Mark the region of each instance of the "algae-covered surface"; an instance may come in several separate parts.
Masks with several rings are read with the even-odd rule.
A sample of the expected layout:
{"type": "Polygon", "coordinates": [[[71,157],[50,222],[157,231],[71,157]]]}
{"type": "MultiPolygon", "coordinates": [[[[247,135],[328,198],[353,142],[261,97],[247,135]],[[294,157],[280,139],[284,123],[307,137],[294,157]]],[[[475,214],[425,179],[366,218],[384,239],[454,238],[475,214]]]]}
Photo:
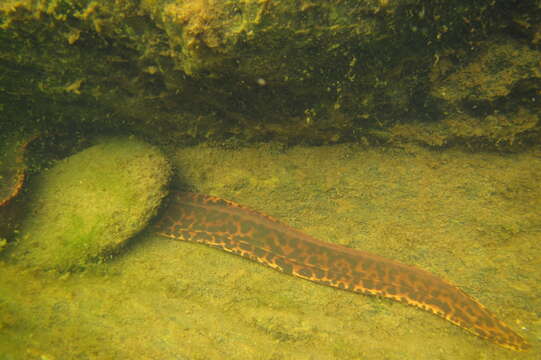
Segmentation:
{"type": "Polygon", "coordinates": [[[541,137],[541,27],[541,8],[538,0],[485,1],[351,0],[332,1],[222,0],[0,0],[0,120],[0,133],[22,128],[54,133],[65,130],[114,132],[135,131],[146,136],[188,145],[209,141],[232,141],[253,144],[263,139],[289,143],[326,144],[363,141],[388,144],[398,138],[435,147],[460,144],[481,148],[515,150],[532,145],[541,137]]]}
{"type": "MultiPolygon", "coordinates": [[[[536,1],[396,1],[142,0],[0,0],[0,143],[0,150],[0,189],[0,359],[539,359],[540,347],[541,220],[540,153],[541,125],[541,9],[536,1]],[[317,238],[371,252],[417,266],[441,276],[479,300],[532,344],[530,352],[518,353],[498,347],[428,313],[398,303],[319,286],[205,246],[160,238],[149,230],[134,237],[154,213],[166,188],[153,197],[146,186],[148,178],[166,176],[166,159],[158,155],[134,168],[111,162],[118,155],[111,147],[68,168],[60,162],[43,172],[56,157],[43,150],[44,166],[29,166],[22,134],[35,134],[46,143],[57,136],[62,150],[104,134],[131,134],[165,147],[177,173],[170,187],[228,198],[273,216],[317,238]],[[87,244],[104,240],[118,244],[112,252],[88,251],[87,244]],[[84,250],[72,258],[63,244],[78,243],[84,250]],[[23,182],[26,169],[33,170],[27,187],[23,182]],[[116,240],[119,229],[132,229],[116,240]]],[[[133,151],[127,158],[141,158],[133,151]]]]}
{"type": "Polygon", "coordinates": [[[30,266],[45,269],[55,268],[61,271],[83,266],[91,260],[100,261],[116,251],[138,232],[146,226],[167,193],[167,186],[170,175],[170,164],[159,150],[139,140],[127,138],[112,138],[99,143],[61,161],[35,178],[31,190],[31,203],[10,256],[30,266]]]}
{"type": "Polygon", "coordinates": [[[28,269],[14,259],[0,262],[0,348],[3,359],[537,359],[541,346],[540,294],[541,272],[541,223],[540,152],[530,151],[519,154],[469,153],[458,150],[434,152],[412,146],[402,149],[366,148],[356,145],[287,148],[268,145],[232,150],[204,146],[168,149],[177,171],[174,186],[230,199],[272,215],[319,239],[369,251],[426,269],[452,282],[484,304],[532,344],[530,351],[520,353],[498,347],[426,312],[390,301],[341,291],[287,276],[249,261],[201,245],[168,240],[147,232],[136,238],[132,245],[116,258],[81,272],[59,274],[28,269]]]}

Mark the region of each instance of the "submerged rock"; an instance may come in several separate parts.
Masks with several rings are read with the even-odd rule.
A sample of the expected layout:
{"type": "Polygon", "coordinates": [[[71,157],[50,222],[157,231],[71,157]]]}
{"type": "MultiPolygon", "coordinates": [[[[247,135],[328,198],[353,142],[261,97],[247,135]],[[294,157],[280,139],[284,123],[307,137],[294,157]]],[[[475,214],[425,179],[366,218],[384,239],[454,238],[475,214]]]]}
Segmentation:
{"type": "MultiPolygon", "coordinates": [[[[490,115],[515,118],[522,106],[535,115],[539,112],[541,81],[538,62],[541,39],[541,10],[535,1],[494,1],[344,0],[340,1],[200,0],[54,0],[0,0],[0,40],[2,44],[0,114],[10,121],[0,125],[10,132],[31,129],[54,133],[66,128],[95,127],[108,131],[138,133],[162,141],[185,145],[208,141],[233,147],[245,143],[272,141],[284,144],[325,144],[341,142],[401,145],[408,141],[435,147],[448,146],[450,142],[466,144],[468,148],[490,146],[502,150],[501,138],[460,136],[461,130],[448,134],[446,121],[450,119],[461,129],[490,115]],[[462,113],[476,118],[463,120],[462,113]],[[25,106],[31,98],[33,106],[25,106]]],[[[504,134],[516,144],[537,144],[540,123],[528,122],[532,130],[504,134]]]]}
{"type": "Polygon", "coordinates": [[[30,209],[22,226],[21,235],[11,254],[17,260],[30,266],[45,269],[70,270],[82,267],[89,262],[101,261],[115,253],[129,239],[145,227],[156,211],[161,201],[167,195],[167,186],[171,172],[170,164],[162,153],[156,148],[139,140],[124,138],[115,138],[101,142],[61,161],[35,178],[31,188],[30,209]]]}

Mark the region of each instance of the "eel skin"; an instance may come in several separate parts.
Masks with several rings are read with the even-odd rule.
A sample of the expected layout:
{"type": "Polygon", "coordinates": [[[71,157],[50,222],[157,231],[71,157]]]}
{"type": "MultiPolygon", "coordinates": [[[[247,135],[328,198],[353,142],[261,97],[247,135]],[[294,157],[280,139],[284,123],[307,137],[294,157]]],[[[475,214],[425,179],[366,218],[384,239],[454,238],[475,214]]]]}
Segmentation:
{"type": "Polygon", "coordinates": [[[153,227],[159,235],[178,240],[201,243],[241,256],[279,271],[324,285],[359,293],[380,296],[411,305],[435,314],[476,335],[506,348],[521,351],[530,347],[525,340],[497,318],[476,300],[461,290],[429,272],[369,253],[335,244],[323,242],[292,228],[273,218],[233,202],[215,197],[191,193],[173,192],[163,213],[153,227]]]}

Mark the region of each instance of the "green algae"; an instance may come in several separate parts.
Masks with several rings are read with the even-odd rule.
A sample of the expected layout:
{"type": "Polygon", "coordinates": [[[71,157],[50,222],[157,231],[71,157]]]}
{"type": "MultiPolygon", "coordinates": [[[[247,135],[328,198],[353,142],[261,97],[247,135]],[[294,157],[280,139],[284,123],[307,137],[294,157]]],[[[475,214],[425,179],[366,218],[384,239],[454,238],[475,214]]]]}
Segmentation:
{"type": "MultiPolygon", "coordinates": [[[[118,358],[255,359],[536,359],[540,338],[539,251],[539,152],[540,126],[539,67],[540,11],[535,2],[437,1],[351,1],[323,2],[123,0],[4,0],[0,5],[0,117],[0,134],[38,128],[53,133],[67,129],[136,132],[173,145],[206,142],[221,146],[177,149],[174,161],[179,170],[176,186],[229,198],[272,215],[320,239],[367,250],[430,270],[464,288],[534,344],[534,351],[518,355],[471,336],[432,315],[397,304],[320,287],[203,246],[166,241],[148,235],[138,239],[128,255],[103,263],[113,249],[90,257],[99,264],[90,266],[87,259],[61,260],[71,268],[83,267],[88,271],[59,278],[25,268],[38,258],[30,243],[49,231],[21,234],[19,245],[30,252],[16,260],[10,243],[0,265],[0,354],[10,359],[118,358]],[[370,150],[356,145],[316,148],[287,148],[287,144],[344,142],[398,146],[370,150]],[[448,146],[463,145],[465,149],[522,150],[520,154],[465,153],[448,146]],[[265,145],[243,149],[241,145],[264,139],[278,141],[276,153],[265,145]],[[439,150],[435,153],[419,148],[418,144],[439,150]]],[[[85,215],[118,230],[115,220],[92,211],[81,217],[70,210],[62,226],[71,229],[69,251],[77,256],[90,250],[86,244],[104,231],[100,226],[85,226],[85,215]]],[[[131,209],[131,199],[120,199],[122,210],[131,209]]],[[[40,210],[39,198],[31,195],[32,208],[40,210]]],[[[107,184],[117,196],[126,189],[107,184]]]]}
{"type": "Polygon", "coordinates": [[[518,143],[532,144],[539,135],[539,65],[538,32],[539,10],[533,5],[515,1],[516,8],[500,2],[470,1],[437,1],[426,3],[414,0],[340,1],[329,2],[161,0],[134,1],[78,0],[11,0],[0,3],[0,43],[2,54],[0,61],[0,114],[12,120],[6,127],[10,130],[21,128],[56,131],[68,128],[116,130],[125,129],[171,142],[189,144],[210,140],[215,143],[252,143],[268,138],[288,144],[295,143],[327,144],[347,141],[367,143],[416,142],[442,148],[455,140],[471,146],[511,147],[518,143]],[[470,126],[472,121],[460,115],[474,111],[474,121],[482,122],[486,116],[500,116],[507,120],[515,118],[523,106],[534,108],[532,121],[521,131],[493,124],[485,132],[499,132],[499,136],[472,136],[456,129],[470,126]],[[424,134],[420,140],[414,131],[396,133],[396,124],[411,126],[424,134]],[[435,123],[439,134],[430,129],[435,123]]]}
{"type": "Polygon", "coordinates": [[[146,226],[167,193],[166,188],[170,173],[169,163],[159,151],[146,143],[133,139],[118,138],[102,142],[65,159],[35,178],[31,186],[30,210],[23,224],[11,256],[17,261],[32,267],[47,269],[67,270],[82,267],[90,261],[102,261],[116,252],[129,239],[146,226]]]}

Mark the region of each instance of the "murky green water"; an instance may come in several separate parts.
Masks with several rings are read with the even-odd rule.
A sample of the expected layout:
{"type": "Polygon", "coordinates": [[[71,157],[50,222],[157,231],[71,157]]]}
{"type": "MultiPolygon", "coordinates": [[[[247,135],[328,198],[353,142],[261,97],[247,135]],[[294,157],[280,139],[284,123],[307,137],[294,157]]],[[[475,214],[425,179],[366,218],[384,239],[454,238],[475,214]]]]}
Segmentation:
{"type": "Polygon", "coordinates": [[[83,273],[59,274],[31,270],[9,258],[0,263],[0,359],[430,359],[535,359],[540,348],[541,324],[536,309],[540,308],[541,259],[540,226],[541,190],[538,179],[541,168],[541,158],[537,152],[517,155],[475,154],[452,150],[433,152],[417,148],[399,149],[369,149],[346,145],[314,148],[298,147],[276,152],[265,146],[226,151],[205,146],[169,150],[178,174],[173,185],[231,199],[274,216],[322,240],[365,250],[426,269],[463,288],[531,342],[533,349],[524,353],[513,352],[471,335],[452,324],[423,311],[386,300],[343,292],[286,276],[246,260],[200,245],[171,241],[146,233],[137,237],[125,251],[110,262],[91,266],[83,273]]]}

